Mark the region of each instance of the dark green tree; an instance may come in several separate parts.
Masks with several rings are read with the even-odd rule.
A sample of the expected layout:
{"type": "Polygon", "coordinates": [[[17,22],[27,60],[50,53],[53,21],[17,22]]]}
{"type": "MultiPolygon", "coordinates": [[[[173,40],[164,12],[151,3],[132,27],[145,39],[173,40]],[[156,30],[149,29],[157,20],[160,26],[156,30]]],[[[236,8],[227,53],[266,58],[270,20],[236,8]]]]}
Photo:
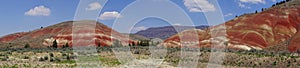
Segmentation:
{"type": "Polygon", "coordinates": [[[99,42],[97,46],[98,46],[99,49],[101,47],[101,43],[99,42]]]}
{"type": "Polygon", "coordinates": [[[130,42],[128,45],[128,46],[132,46],[130,42]]]}
{"type": "Polygon", "coordinates": [[[68,60],[70,60],[71,59],[69,53],[66,58],[68,60]]]}
{"type": "Polygon", "coordinates": [[[150,40],[146,40],[146,46],[150,46],[150,40]]]}
{"type": "Polygon", "coordinates": [[[58,41],[54,40],[52,46],[54,48],[58,48],[57,42],[58,41]]]}
{"type": "Polygon", "coordinates": [[[24,48],[30,48],[30,46],[27,42],[27,44],[25,44],[24,48]]]}
{"type": "Polygon", "coordinates": [[[69,46],[69,44],[67,42],[66,44],[61,47],[64,48],[68,48],[69,46]]]}
{"type": "Polygon", "coordinates": [[[149,46],[151,42],[150,40],[140,40],[138,43],[139,46],[149,46]]]}
{"type": "Polygon", "coordinates": [[[65,47],[68,48],[69,46],[68,42],[67,44],[66,42],[65,47]]]}
{"type": "Polygon", "coordinates": [[[135,42],[132,42],[131,45],[134,46],[135,46],[135,42]]]}

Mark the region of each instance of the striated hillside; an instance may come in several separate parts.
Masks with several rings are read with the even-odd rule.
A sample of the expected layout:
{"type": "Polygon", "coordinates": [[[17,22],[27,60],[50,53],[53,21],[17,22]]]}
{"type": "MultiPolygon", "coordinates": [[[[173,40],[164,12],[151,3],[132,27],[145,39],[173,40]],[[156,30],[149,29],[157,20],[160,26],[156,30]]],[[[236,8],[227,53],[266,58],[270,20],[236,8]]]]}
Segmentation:
{"type": "MultiPolygon", "coordinates": [[[[78,36],[76,40],[80,42],[77,42],[86,45],[96,45],[100,44],[102,46],[108,46],[112,45],[112,41],[118,40],[123,41],[128,41],[127,37],[125,37],[125,36],[102,24],[98,22],[97,23],[95,28],[89,26],[93,26],[95,24],[87,24],[89,23],[93,23],[96,21],[66,21],[68,22],[64,22],[54,25],[44,28],[39,29],[29,32],[25,32],[12,34],[4,36],[0,38],[0,47],[8,47],[17,48],[22,47],[26,44],[30,44],[32,48],[33,47],[35,48],[51,46],[52,45],[54,40],[56,40],[58,44],[59,47],[64,46],[62,45],[69,44],[71,47],[72,45],[72,36],[76,35],[77,36],[78,36]],[[77,31],[72,34],[72,27],[75,27],[75,26],[73,26],[73,22],[88,23],[86,24],[82,24],[78,26],[76,26],[77,31]],[[84,42],[87,41],[94,41],[95,43],[96,44],[84,42]],[[87,39],[92,37],[95,40],[91,40],[87,39]],[[94,34],[90,32],[95,32],[95,34],[94,34]],[[113,33],[114,37],[111,37],[113,33]],[[91,30],[96,30],[94,31],[89,31],[91,30]]],[[[123,45],[127,44],[128,43],[122,42],[123,45]]],[[[130,43],[133,40],[129,40],[130,43]]]]}
{"type": "Polygon", "coordinates": [[[16,33],[5,36],[1,38],[0,39],[0,43],[7,42],[17,39],[23,37],[23,36],[28,34],[28,32],[18,32],[20,33],[16,33]]]}
{"type": "Polygon", "coordinates": [[[182,42],[187,43],[191,43],[193,42],[198,44],[194,46],[207,47],[211,47],[211,44],[224,42],[223,46],[217,46],[220,47],[224,47],[236,49],[249,50],[254,49],[261,50],[266,48],[277,49],[275,48],[271,48],[280,44],[284,47],[280,47],[281,49],[286,50],[288,49],[289,51],[293,52],[300,48],[300,13],[300,1],[298,0],[293,0],[288,2],[277,5],[258,13],[246,14],[236,18],[223,24],[208,28],[207,30],[188,30],[180,33],[169,38],[164,41],[166,46],[171,46],[176,47],[181,46],[179,36],[181,36],[181,38],[193,38],[192,36],[188,35],[188,34],[196,31],[199,36],[199,37],[198,41],[182,41],[182,42]],[[226,36],[222,36],[224,35],[221,33],[225,33],[226,36]],[[286,44],[282,44],[283,43],[288,43],[286,44]]]}
{"type": "Polygon", "coordinates": [[[205,29],[209,27],[210,26],[195,26],[197,27],[189,26],[173,26],[175,27],[171,26],[167,26],[163,27],[155,27],[140,31],[134,34],[139,35],[149,38],[157,38],[166,39],[173,35],[177,34],[177,33],[182,31],[185,30],[194,28],[199,29],[205,29]],[[178,32],[176,30],[177,28],[178,32]]]}

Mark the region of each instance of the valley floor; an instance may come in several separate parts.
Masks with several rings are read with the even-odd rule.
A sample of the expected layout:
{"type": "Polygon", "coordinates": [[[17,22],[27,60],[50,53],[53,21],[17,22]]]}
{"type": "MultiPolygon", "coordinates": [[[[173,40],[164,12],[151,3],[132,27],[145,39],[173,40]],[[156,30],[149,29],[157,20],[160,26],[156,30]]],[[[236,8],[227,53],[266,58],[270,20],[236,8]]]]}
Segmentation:
{"type": "MultiPolygon", "coordinates": [[[[3,68],[63,68],[86,67],[96,67],[100,66],[104,68],[124,68],[124,64],[126,67],[126,64],[119,62],[115,54],[110,47],[104,47],[102,48],[97,48],[97,54],[80,54],[74,53],[72,49],[68,48],[60,49],[51,49],[47,48],[41,49],[4,49],[0,50],[0,67],[3,68]],[[88,60],[97,61],[93,63],[76,62],[80,58],[84,58],[88,60]],[[87,56],[93,56],[91,57],[85,57],[87,56]]],[[[279,67],[289,67],[293,68],[296,67],[300,67],[300,57],[293,55],[290,53],[277,53],[261,51],[245,51],[231,50],[227,50],[224,54],[223,61],[221,64],[222,67],[228,68],[261,67],[272,67],[270,68],[279,67]]],[[[157,67],[162,68],[177,68],[181,59],[181,53],[179,48],[167,48],[167,54],[164,58],[163,62],[157,67]]],[[[152,63],[154,64],[158,62],[147,60],[151,55],[148,47],[144,47],[140,46],[141,47],[131,47],[131,51],[133,56],[137,58],[139,62],[134,61],[132,66],[144,66],[143,63],[152,63]]],[[[210,63],[210,55],[216,52],[207,48],[203,48],[198,52],[200,53],[197,57],[199,58],[197,68],[205,68],[209,66],[218,66],[218,64],[210,63]]]]}

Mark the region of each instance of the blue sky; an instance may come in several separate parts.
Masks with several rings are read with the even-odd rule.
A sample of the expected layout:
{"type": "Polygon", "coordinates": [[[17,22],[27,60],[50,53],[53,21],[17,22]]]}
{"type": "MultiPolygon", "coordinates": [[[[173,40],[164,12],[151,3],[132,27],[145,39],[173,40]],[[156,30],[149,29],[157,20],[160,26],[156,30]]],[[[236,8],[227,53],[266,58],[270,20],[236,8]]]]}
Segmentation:
{"type": "MultiPolygon", "coordinates": [[[[42,26],[44,27],[56,24],[64,21],[68,21],[73,20],[80,0],[1,0],[0,5],[0,20],[1,24],[0,35],[1,36],[17,32],[25,32],[40,28],[42,26]]],[[[226,21],[232,19],[237,15],[240,15],[246,13],[252,13],[256,10],[261,10],[261,8],[267,8],[276,2],[276,0],[218,0],[221,9],[223,14],[226,21]]],[[[102,9],[99,15],[98,21],[110,27],[111,27],[116,19],[125,18],[122,16],[127,14],[120,14],[123,10],[125,8],[132,3],[137,0],[108,0],[104,6],[102,3],[92,2],[86,6],[90,6],[84,10],[93,10],[102,9]]],[[[213,8],[218,6],[211,7],[210,2],[206,0],[199,0],[199,5],[204,7],[204,9],[198,10],[200,9],[192,5],[196,4],[190,1],[192,0],[169,0],[171,1],[182,9],[191,19],[195,25],[207,25],[207,22],[203,13],[208,12],[214,11],[213,8]]],[[[142,20],[137,23],[131,32],[133,33],[139,30],[143,30],[147,28],[152,27],[169,26],[168,22],[161,19],[155,18],[147,18],[144,20],[142,20]]],[[[167,10],[170,9],[162,5],[161,7],[157,7],[154,9],[167,9],[160,13],[177,13],[172,10],[167,10]]],[[[183,22],[177,22],[172,25],[190,25],[183,22]]],[[[133,13],[128,14],[131,15],[138,15],[133,13]]],[[[122,30],[118,30],[116,31],[122,32],[122,30]]],[[[126,21],[121,23],[126,24],[126,21]]],[[[278,2],[282,0],[277,0],[278,2]]],[[[147,4],[148,2],[144,3],[147,4]]],[[[155,0],[158,1],[160,0],[155,0]]]]}

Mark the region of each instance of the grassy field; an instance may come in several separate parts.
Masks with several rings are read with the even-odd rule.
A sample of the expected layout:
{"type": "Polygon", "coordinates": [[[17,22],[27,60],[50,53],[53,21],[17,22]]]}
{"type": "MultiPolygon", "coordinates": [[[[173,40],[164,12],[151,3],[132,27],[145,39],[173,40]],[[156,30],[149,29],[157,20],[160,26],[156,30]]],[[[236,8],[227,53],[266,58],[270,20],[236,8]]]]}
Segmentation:
{"type": "MultiPolygon", "coordinates": [[[[92,66],[101,66],[107,68],[113,67],[116,68],[122,68],[125,63],[120,63],[111,49],[111,47],[103,47],[101,48],[97,48],[97,54],[86,55],[78,54],[74,53],[71,48],[55,49],[48,48],[38,49],[33,49],[29,48],[25,49],[0,49],[0,67],[3,68],[54,68],[52,67],[61,68],[72,68],[78,66],[83,66],[87,67],[92,66]],[[76,63],[78,60],[78,58],[91,60],[96,61],[100,61],[93,63],[76,63]],[[94,56],[91,58],[85,56],[87,56],[94,56]],[[77,56],[82,56],[86,58],[84,58],[77,56]]],[[[262,51],[258,51],[254,50],[250,51],[228,50],[226,51],[222,65],[225,67],[292,67],[292,68],[296,67],[300,67],[300,59],[298,56],[292,55],[294,53],[283,52],[279,53],[262,51]]],[[[180,48],[167,48],[167,56],[164,57],[164,62],[158,67],[165,68],[169,68],[173,67],[176,68],[181,59],[180,56],[181,55],[180,48]]],[[[139,60],[144,60],[149,59],[150,55],[151,55],[148,47],[138,46],[140,47],[131,47],[131,51],[135,57],[139,60]]],[[[198,68],[206,67],[209,62],[210,54],[215,52],[207,48],[203,48],[198,51],[202,54],[198,55],[199,58],[198,63],[198,68]]],[[[143,62],[148,62],[147,60],[143,62]]]]}

